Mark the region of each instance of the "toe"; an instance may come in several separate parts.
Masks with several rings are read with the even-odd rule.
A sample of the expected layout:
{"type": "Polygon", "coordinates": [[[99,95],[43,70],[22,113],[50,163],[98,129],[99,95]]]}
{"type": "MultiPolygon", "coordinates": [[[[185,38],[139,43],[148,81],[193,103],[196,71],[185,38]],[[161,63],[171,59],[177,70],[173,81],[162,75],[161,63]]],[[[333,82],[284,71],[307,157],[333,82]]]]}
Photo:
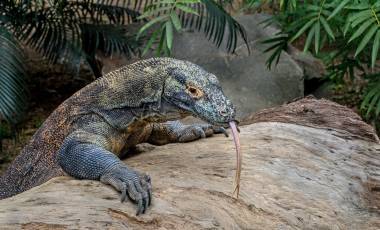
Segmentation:
{"type": "Polygon", "coordinates": [[[141,198],[141,195],[137,201],[137,208],[138,206],[137,210],[136,215],[139,215],[145,212],[144,209],[142,196],[141,198]]]}
{"type": "Polygon", "coordinates": [[[229,136],[227,130],[223,127],[213,127],[213,130],[215,134],[219,134],[222,133],[227,137],[229,136]]]}
{"type": "Polygon", "coordinates": [[[123,183],[121,193],[121,202],[124,202],[126,198],[127,194],[127,187],[125,183],[123,183]]]}
{"type": "Polygon", "coordinates": [[[148,207],[148,195],[147,191],[144,190],[142,184],[141,186],[142,182],[140,181],[135,183],[136,190],[138,191],[142,198],[142,202],[143,208],[142,212],[145,213],[145,209],[146,211],[148,207]]]}
{"type": "Polygon", "coordinates": [[[198,137],[202,138],[206,138],[206,134],[204,130],[200,127],[195,127],[194,130],[194,134],[198,137]]]}

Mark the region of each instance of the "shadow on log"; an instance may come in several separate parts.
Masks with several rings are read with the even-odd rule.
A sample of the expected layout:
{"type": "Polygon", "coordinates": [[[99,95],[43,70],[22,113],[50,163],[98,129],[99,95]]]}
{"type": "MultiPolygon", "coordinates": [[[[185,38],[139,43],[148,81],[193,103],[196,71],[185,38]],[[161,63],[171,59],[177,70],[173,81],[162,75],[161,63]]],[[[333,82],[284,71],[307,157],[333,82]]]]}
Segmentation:
{"type": "Polygon", "coordinates": [[[377,142],[378,138],[371,128],[360,120],[358,116],[346,108],[325,100],[307,98],[302,100],[270,110],[265,110],[246,119],[244,123],[255,123],[241,127],[241,140],[243,155],[243,166],[241,188],[239,199],[232,197],[233,183],[235,172],[235,158],[233,141],[220,135],[211,138],[184,144],[171,144],[159,147],[147,145],[140,146],[143,153],[132,156],[125,161],[128,165],[151,175],[154,189],[154,202],[147,214],[135,217],[135,205],[129,202],[120,203],[118,194],[111,188],[95,181],[77,180],[67,177],[55,178],[40,186],[11,198],[0,201],[0,228],[74,229],[78,228],[115,229],[290,229],[380,229],[380,146],[377,142]]]}

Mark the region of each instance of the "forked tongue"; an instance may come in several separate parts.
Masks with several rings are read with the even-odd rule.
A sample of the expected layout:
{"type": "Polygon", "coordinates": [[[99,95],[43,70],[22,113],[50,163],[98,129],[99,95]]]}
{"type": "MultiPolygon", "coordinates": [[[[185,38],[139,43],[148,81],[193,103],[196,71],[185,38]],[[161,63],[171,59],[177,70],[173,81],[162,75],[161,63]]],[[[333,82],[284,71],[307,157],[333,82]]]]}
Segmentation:
{"type": "Polygon", "coordinates": [[[231,127],[234,142],[236,150],[237,162],[236,172],[235,179],[235,188],[233,192],[233,196],[236,192],[236,196],[238,199],[240,188],[240,180],[242,165],[242,158],[239,134],[238,131],[236,124],[234,121],[230,121],[229,123],[230,129],[231,127]]]}

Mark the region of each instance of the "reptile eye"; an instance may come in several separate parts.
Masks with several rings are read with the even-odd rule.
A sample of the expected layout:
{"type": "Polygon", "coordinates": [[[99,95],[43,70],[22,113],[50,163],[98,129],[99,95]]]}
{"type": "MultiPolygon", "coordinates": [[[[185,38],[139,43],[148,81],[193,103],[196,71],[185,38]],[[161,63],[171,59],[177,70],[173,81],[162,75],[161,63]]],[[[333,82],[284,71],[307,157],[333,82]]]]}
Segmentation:
{"type": "Polygon", "coordinates": [[[204,93],[199,89],[193,86],[187,86],[186,90],[189,95],[193,98],[198,99],[202,97],[203,97],[204,93]]]}

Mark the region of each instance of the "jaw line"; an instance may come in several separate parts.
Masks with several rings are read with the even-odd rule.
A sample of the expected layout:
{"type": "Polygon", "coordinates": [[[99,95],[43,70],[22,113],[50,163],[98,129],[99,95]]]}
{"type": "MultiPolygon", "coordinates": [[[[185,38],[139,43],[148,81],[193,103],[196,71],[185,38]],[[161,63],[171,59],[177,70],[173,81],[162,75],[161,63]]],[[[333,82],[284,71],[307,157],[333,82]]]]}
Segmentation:
{"type": "Polygon", "coordinates": [[[193,115],[192,113],[193,116],[198,118],[212,125],[216,126],[220,126],[226,128],[230,127],[229,126],[229,122],[231,121],[235,121],[236,123],[236,120],[232,119],[230,121],[222,122],[218,122],[210,120],[207,119],[199,115],[194,113],[193,115]]]}
{"type": "Polygon", "coordinates": [[[168,100],[165,98],[166,101],[172,105],[178,108],[180,113],[185,114],[187,113],[189,115],[196,115],[196,114],[190,107],[182,105],[184,104],[178,100],[168,100]]]}
{"type": "Polygon", "coordinates": [[[210,120],[200,115],[193,110],[189,107],[184,105],[184,104],[177,100],[176,99],[172,100],[168,100],[165,98],[166,101],[175,106],[181,110],[180,113],[182,112],[183,114],[187,113],[189,117],[191,115],[202,120],[215,126],[221,126],[225,128],[227,128],[229,127],[229,123],[230,121],[234,121],[238,124],[239,123],[236,119],[232,119],[228,121],[224,122],[218,122],[210,120]]]}

